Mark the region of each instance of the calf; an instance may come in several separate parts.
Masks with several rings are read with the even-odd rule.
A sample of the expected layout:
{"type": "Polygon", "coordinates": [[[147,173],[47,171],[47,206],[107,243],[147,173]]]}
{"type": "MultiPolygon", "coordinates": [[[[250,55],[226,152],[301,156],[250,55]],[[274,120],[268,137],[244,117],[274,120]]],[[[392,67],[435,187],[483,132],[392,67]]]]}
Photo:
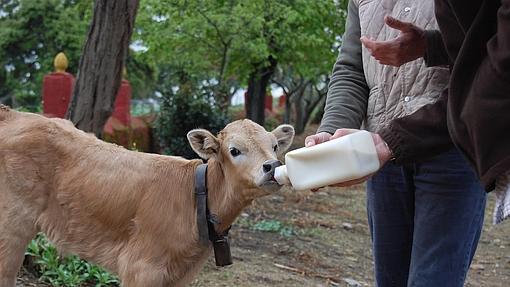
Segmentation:
{"type": "MultiPolygon", "coordinates": [[[[99,140],[94,136],[77,129],[68,121],[60,119],[49,119],[39,115],[14,111],[0,105],[0,287],[15,287],[16,274],[22,263],[27,245],[38,232],[43,232],[57,247],[60,252],[76,254],[109,270],[119,276],[124,286],[183,286],[190,282],[211,252],[211,247],[199,243],[194,187],[194,173],[201,161],[131,151],[99,140]]],[[[189,132],[188,139],[197,154],[208,161],[207,185],[209,194],[208,201],[209,209],[222,222],[214,227],[218,233],[223,232],[254,199],[276,191],[280,188],[273,178],[274,168],[278,165],[277,156],[289,147],[294,137],[294,129],[288,125],[283,125],[270,132],[249,120],[241,120],[229,124],[216,136],[205,130],[199,129],[189,132]]]]}

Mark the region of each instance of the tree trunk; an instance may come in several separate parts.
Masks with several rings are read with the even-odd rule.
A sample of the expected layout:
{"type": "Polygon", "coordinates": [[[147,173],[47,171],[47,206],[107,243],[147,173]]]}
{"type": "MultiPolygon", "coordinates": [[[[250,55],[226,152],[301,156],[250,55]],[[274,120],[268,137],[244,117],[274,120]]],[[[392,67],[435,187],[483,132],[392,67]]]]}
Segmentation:
{"type": "Polygon", "coordinates": [[[291,94],[286,94],[285,103],[284,119],[283,120],[285,124],[290,124],[291,122],[291,94]]]}
{"type": "Polygon", "coordinates": [[[298,135],[303,133],[306,125],[305,118],[305,107],[303,106],[304,102],[304,98],[306,93],[306,89],[308,88],[308,83],[301,88],[301,89],[297,91],[296,96],[296,97],[293,102],[295,117],[294,126],[296,134],[298,135]]]}
{"type": "Polygon", "coordinates": [[[266,89],[268,85],[270,80],[274,73],[277,65],[277,60],[270,55],[268,59],[269,64],[267,66],[263,64],[257,65],[254,70],[250,75],[248,86],[247,97],[247,109],[246,113],[248,118],[259,124],[263,126],[265,122],[265,103],[266,89]]]}
{"type": "Polygon", "coordinates": [[[94,6],[94,12],[88,35],[80,61],[79,68],[71,102],[67,112],[67,117],[80,129],[88,132],[92,132],[101,138],[104,125],[111,114],[115,100],[122,78],[122,71],[129,47],[130,38],[133,31],[134,23],[139,2],[138,0],[117,0],[113,1],[103,0],[96,0],[94,6]]]}
{"type": "Polygon", "coordinates": [[[228,110],[230,105],[230,100],[231,98],[228,91],[228,87],[226,85],[223,85],[219,86],[215,96],[217,102],[217,106],[221,112],[225,113],[223,114],[228,114],[228,110]]]}
{"type": "Polygon", "coordinates": [[[317,112],[311,120],[311,123],[316,124],[320,124],[323,116],[324,114],[325,105],[326,101],[325,102],[325,97],[322,97],[319,103],[317,104],[318,110],[317,112]]]}

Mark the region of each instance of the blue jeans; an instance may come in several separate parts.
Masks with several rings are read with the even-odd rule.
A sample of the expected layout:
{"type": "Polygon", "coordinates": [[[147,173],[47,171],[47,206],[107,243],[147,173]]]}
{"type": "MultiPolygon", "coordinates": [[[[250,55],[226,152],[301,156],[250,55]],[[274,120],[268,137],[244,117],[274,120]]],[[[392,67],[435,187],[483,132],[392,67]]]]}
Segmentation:
{"type": "Polygon", "coordinates": [[[468,269],[475,252],[482,229],[486,195],[473,170],[457,149],[452,150],[425,162],[410,165],[398,166],[389,162],[374,176],[367,183],[367,205],[369,226],[371,233],[377,286],[382,287],[390,286],[459,287],[463,286],[468,269]]]}

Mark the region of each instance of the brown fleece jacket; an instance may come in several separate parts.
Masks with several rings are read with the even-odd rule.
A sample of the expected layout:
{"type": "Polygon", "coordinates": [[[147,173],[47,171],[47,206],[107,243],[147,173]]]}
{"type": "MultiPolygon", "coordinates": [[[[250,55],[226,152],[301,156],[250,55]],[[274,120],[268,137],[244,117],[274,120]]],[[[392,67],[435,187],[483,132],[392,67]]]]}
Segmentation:
{"type": "MultiPolygon", "coordinates": [[[[452,141],[470,160],[487,190],[491,190],[497,177],[510,170],[510,0],[484,0],[474,1],[452,0],[435,0],[436,15],[452,71],[449,89],[443,93],[442,98],[434,104],[426,106],[411,115],[393,121],[380,133],[393,151],[397,162],[404,163],[426,158],[439,153],[450,147],[452,141]]],[[[428,56],[433,63],[444,57],[433,55],[429,48],[428,56]]],[[[433,47],[442,47],[436,43],[433,47]]]]}

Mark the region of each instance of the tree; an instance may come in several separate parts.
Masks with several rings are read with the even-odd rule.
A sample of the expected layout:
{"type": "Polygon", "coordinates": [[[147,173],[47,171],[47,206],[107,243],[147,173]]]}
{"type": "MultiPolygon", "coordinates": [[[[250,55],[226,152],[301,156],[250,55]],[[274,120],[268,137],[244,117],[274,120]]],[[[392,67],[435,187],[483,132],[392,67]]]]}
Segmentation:
{"type": "Polygon", "coordinates": [[[239,58],[245,56],[238,53],[241,42],[245,40],[242,36],[255,17],[247,14],[239,9],[237,1],[183,1],[169,0],[165,1],[147,0],[143,2],[138,21],[140,33],[134,36],[148,47],[148,51],[140,56],[147,62],[158,63],[161,71],[166,74],[168,84],[177,87],[182,85],[181,79],[185,76],[187,84],[191,82],[195,86],[194,90],[207,95],[213,95],[217,106],[226,114],[231,99],[239,86],[239,76],[232,72],[239,68],[233,66],[240,62],[239,58]]]}
{"type": "Polygon", "coordinates": [[[80,129],[94,133],[98,136],[102,135],[103,128],[112,111],[115,98],[121,82],[122,72],[129,47],[130,40],[138,7],[138,0],[118,0],[114,1],[102,0],[95,0],[94,11],[86,42],[80,61],[79,69],[70,105],[66,116],[80,129]]]}
{"type": "MultiPolygon", "coordinates": [[[[301,75],[295,75],[292,70],[283,71],[279,69],[272,81],[283,90],[284,96],[286,97],[284,119],[284,123],[291,123],[295,126],[296,134],[300,134],[303,132],[313,113],[318,107],[322,108],[321,102],[324,105],[327,92],[327,87],[329,82],[329,78],[327,74],[319,75],[314,79],[308,79],[301,75]]],[[[316,111],[319,113],[322,111],[316,111]]]]}
{"type": "MultiPolygon", "coordinates": [[[[260,123],[264,123],[264,95],[279,66],[287,70],[291,68],[308,80],[318,81],[328,74],[336,57],[338,44],[344,29],[346,1],[324,0],[254,0],[250,1],[232,0],[144,0],[139,21],[140,33],[135,36],[149,48],[143,57],[154,62],[166,62],[175,70],[182,71],[196,79],[197,88],[214,95],[217,104],[225,111],[232,95],[241,86],[248,86],[248,116],[260,123]]],[[[169,81],[175,81],[174,86],[179,87],[179,77],[173,77],[169,81]]]]}

